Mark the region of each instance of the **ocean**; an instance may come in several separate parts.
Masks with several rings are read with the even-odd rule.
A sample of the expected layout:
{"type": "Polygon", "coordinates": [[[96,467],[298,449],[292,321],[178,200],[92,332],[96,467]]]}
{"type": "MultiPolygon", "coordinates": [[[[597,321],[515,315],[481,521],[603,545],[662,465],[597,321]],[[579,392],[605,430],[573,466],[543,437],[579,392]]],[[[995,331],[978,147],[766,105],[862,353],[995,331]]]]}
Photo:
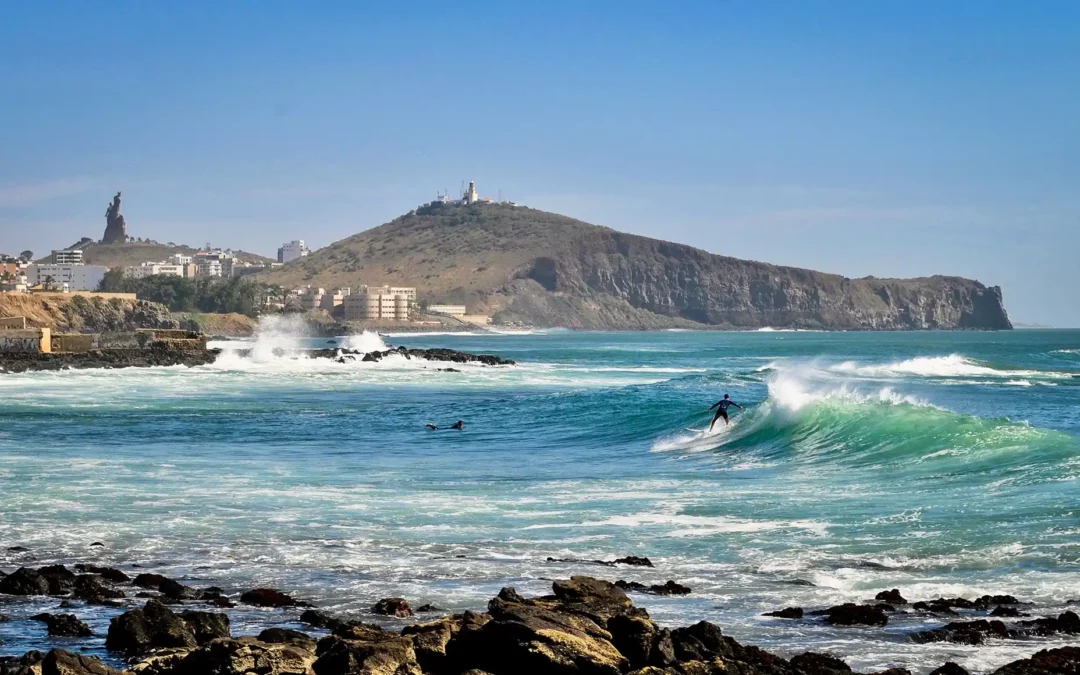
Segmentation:
{"type": "MultiPolygon", "coordinates": [[[[767,331],[622,333],[550,331],[296,339],[285,324],[268,324],[257,339],[215,344],[228,350],[213,366],[0,374],[0,569],[89,561],[151,571],[232,592],[266,584],[333,611],[363,616],[379,597],[398,596],[451,611],[482,610],[503,585],[530,596],[549,592],[551,580],[577,574],[652,584],[673,579],[694,589],[685,597],[632,596],[663,626],[710,620],[737,639],[788,656],[808,650],[833,653],[863,672],[899,665],[923,674],[949,660],[982,672],[1068,639],[1000,640],[981,646],[912,643],[906,636],[944,622],[921,614],[897,614],[883,630],[762,617],[787,605],[815,609],[898,588],[909,600],[1008,593],[1035,604],[1024,611],[1057,616],[1080,592],[1080,331],[845,333],[767,331]],[[377,364],[305,358],[304,349],[338,346],[372,351],[386,343],[496,354],[519,361],[512,368],[435,363],[392,356],[377,364]],[[746,408],[713,434],[701,433],[724,392],[746,408]],[[585,561],[647,555],[656,568],[606,567],[585,561]],[[426,422],[446,427],[461,418],[465,430],[427,430],[426,422]]],[[[58,646],[38,625],[17,620],[57,605],[56,599],[8,600],[0,608],[15,621],[0,623],[0,655],[58,646]]],[[[234,634],[253,633],[296,616],[241,606],[231,611],[234,634]]],[[[78,643],[101,655],[109,618],[121,610],[90,606],[73,609],[98,635],[78,643]]]]}

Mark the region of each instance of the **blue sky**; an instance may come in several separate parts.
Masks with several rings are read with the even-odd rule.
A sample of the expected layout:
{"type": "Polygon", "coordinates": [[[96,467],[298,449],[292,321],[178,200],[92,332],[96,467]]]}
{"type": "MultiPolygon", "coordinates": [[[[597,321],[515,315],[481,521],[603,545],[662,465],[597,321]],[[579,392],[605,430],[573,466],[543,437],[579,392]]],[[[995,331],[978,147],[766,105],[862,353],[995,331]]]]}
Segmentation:
{"type": "Polygon", "coordinates": [[[272,255],[282,240],[301,238],[318,247],[384,222],[472,178],[484,193],[627,231],[696,245],[713,252],[858,276],[964,275],[1001,286],[1013,320],[1080,327],[1080,2],[882,1],[716,2],[379,3],[213,2],[12,3],[0,28],[0,252],[46,251],[103,232],[106,202],[122,189],[130,234],[166,241],[239,247],[272,255]]]}

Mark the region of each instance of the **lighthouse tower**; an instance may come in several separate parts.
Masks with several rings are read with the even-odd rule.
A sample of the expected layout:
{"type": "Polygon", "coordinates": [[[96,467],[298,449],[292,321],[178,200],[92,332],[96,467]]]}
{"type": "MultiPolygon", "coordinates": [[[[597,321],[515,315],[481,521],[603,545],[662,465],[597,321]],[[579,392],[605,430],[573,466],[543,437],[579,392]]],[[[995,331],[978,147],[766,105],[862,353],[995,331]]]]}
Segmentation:
{"type": "Polygon", "coordinates": [[[479,201],[479,197],[476,188],[475,181],[470,181],[469,184],[468,189],[465,194],[464,198],[465,204],[471,204],[475,203],[479,201]]]}

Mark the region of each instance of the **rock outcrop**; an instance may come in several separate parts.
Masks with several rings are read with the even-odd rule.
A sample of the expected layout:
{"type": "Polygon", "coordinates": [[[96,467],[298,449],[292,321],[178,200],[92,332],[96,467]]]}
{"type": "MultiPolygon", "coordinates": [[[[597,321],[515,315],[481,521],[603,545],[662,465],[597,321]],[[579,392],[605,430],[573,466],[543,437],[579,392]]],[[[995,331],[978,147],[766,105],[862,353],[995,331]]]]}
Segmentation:
{"type": "Polygon", "coordinates": [[[956,277],[938,276],[916,279],[852,279],[837,275],[716,255],[693,247],[624,233],[532,209],[495,204],[465,206],[429,204],[391,222],[339,241],[298,261],[262,275],[268,283],[344,285],[359,275],[373,275],[391,284],[416,286],[419,300],[465,304],[474,312],[491,314],[500,321],[520,321],[533,325],[596,329],[686,327],[757,328],[761,327],[860,330],[958,329],[1011,329],[999,288],[956,277]]]}

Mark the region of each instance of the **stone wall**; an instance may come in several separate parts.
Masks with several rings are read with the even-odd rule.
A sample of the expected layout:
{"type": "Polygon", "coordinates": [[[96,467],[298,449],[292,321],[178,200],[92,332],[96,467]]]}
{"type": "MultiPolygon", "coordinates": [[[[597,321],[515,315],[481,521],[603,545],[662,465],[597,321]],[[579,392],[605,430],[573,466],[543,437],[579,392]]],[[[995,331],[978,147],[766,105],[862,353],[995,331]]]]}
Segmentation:
{"type": "Polygon", "coordinates": [[[0,330],[25,330],[27,327],[26,317],[20,316],[16,316],[14,317],[0,317],[0,330]]]}
{"type": "Polygon", "coordinates": [[[41,329],[13,330],[0,330],[0,352],[7,353],[51,353],[51,331],[45,327],[41,329]]]}
{"type": "Polygon", "coordinates": [[[83,353],[95,348],[95,340],[96,336],[92,334],[57,334],[52,336],[52,352],[59,352],[83,353]]]}

